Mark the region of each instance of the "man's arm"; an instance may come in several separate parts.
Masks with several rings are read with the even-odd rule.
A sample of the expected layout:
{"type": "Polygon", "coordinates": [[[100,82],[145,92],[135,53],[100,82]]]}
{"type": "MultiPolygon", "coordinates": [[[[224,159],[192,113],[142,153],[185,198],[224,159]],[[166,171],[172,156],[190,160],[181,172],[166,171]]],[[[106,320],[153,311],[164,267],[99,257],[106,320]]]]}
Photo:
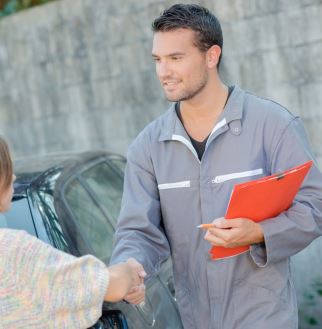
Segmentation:
{"type": "MultiPolygon", "coordinates": [[[[213,221],[215,228],[209,229],[204,238],[216,246],[232,247],[242,245],[251,245],[251,255],[253,259],[258,266],[264,266],[271,262],[276,262],[293,255],[300,251],[313,241],[314,239],[322,234],[322,177],[321,173],[315,164],[314,164],[290,208],[276,217],[259,223],[254,223],[247,219],[237,219],[232,221],[221,219],[213,221]]],[[[286,170],[297,165],[299,165],[313,158],[307,138],[302,123],[298,118],[294,118],[287,127],[280,138],[275,148],[268,157],[269,165],[272,173],[286,170]]]]}
{"type": "Polygon", "coordinates": [[[112,264],[123,262],[130,258],[136,259],[144,268],[148,276],[152,275],[157,272],[161,263],[170,256],[170,250],[168,242],[160,226],[161,220],[161,213],[159,195],[157,185],[147,139],[141,134],[135,142],[130,147],[128,152],[121,211],[119,217],[115,236],[113,253],[111,259],[112,264]]]}

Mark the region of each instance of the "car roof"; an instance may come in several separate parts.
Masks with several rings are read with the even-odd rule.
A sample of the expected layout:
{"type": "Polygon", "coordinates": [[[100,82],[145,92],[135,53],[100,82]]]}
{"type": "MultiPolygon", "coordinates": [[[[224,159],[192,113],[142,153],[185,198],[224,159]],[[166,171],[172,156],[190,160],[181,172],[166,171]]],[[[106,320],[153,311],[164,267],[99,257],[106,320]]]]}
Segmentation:
{"type": "Polygon", "coordinates": [[[93,161],[97,161],[101,158],[120,159],[126,159],[122,156],[115,153],[98,150],[96,151],[88,151],[71,153],[61,153],[49,154],[40,156],[19,158],[14,161],[14,171],[17,178],[15,184],[15,194],[19,194],[34,182],[38,180],[40,177],[44,176],[53,171],[59,169],[68,171],[93,161]]]}

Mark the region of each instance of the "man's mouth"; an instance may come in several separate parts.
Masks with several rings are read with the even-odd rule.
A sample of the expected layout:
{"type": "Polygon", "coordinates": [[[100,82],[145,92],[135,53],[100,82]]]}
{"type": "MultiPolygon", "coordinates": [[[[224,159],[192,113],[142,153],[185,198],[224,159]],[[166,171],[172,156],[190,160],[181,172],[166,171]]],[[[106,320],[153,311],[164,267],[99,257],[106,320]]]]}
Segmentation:
{"type": "Polygon", "coordinates": [[[174,87],[180,83],[180,81],[165,81],[164,80],[163,85],[165,88],[170,87],[174,87]]]}

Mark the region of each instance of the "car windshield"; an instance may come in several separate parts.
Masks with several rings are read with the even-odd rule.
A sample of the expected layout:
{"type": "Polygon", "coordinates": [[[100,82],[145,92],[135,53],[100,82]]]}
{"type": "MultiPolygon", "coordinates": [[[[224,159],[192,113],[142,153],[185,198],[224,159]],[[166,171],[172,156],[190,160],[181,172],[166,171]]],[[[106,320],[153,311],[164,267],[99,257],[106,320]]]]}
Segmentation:
{"type": "Polygon", "coordinates": [[[0,228],[8,228],[20,230],[23,230],[27,232],[32,235],[36,235],[34,224],[33,220],[30,214],[28,202],[26,197],[20,197],[14,199],[14,204],[9,211],[4,213],[0,213],[0,228]]]}
{"type": "MultiPolygon", "coordinates": [[[[66,234],[64,234],[64,229],[63,221],[64,219],[59,217],[56,204],[54,202],[54,192],[56,187],[56,183],[62,172],[62,169],[58,168],[49,173],[40,183],[31,187],[30,192],[31,200],[33,207],[37,208],[41,217],[44,228],[51,243],[57,248],[70,253],[70,246],[66,238],[66,234]]],[[[38,216],[36,212],[34,212],[34,216],[38,216]]],[[[58,204],[58,208],[62,205],[58,204]]]]}
{"type": "Polygon", "coordinates": [[[33,201],[41,214],[48,235],[53,245],[62,250],[81,255],[91,253],[106,263],[108,262],[112,251],[113,236],[115,229],[116,222],[120,209],[123,185],[123,176],[120,170],[116,170],[113,166],[104,161],[71,173],[65,173],[60,170],[54,171],[46,176],[40,184],[32,188],[31,192],[33,201]]]}

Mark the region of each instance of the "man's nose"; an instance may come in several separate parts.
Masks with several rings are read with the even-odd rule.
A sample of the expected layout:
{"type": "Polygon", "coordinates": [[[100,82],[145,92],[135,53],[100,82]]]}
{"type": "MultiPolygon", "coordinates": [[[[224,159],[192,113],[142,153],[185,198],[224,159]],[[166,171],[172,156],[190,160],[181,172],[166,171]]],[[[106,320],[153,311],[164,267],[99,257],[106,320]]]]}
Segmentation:
{"type": "Polygon", "coordinates": [[[160,79],[162,80],[169,76],[171,71],[169,66],[167,62],[165,61],[160,62],[156,64],[156,71],[159,78],[160,79]]]}

